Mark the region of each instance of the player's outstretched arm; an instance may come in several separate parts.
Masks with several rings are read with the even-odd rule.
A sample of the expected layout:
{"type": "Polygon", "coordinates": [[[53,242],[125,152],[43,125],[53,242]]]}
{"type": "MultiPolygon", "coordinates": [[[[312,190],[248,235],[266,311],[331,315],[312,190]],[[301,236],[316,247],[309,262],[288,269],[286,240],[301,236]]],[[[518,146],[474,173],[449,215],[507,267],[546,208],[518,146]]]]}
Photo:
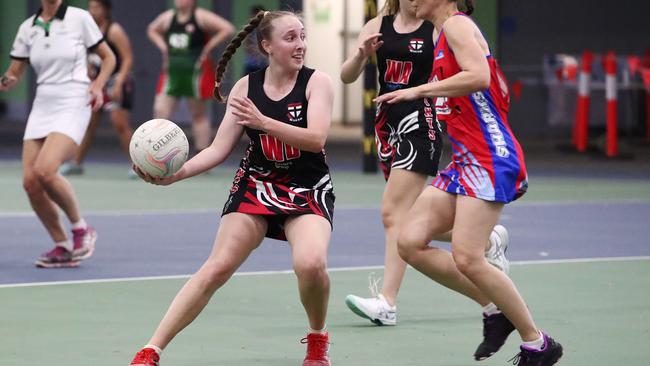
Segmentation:
{"type": "Polygon", "coordinates": [[[374,100],[380,102],[394,103],[426,97],[454,97],[466,95],[490,87],[490,71],[486,56],[475,35],[476,25],[470,20],[465,17],[453,17],[446,21],[444,31],[448,42],[462,71],[444,80],[424,84],[417,87],[404,89],[382,95],[374,100]]]}

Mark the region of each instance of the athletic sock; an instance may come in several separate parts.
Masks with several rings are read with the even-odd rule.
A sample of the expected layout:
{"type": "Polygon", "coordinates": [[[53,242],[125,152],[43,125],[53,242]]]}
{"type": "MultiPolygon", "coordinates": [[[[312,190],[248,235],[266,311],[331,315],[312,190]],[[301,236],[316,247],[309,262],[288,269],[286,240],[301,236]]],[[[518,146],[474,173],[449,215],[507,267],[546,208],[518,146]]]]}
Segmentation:
{"type": "Polygon", "coordinates": [[[501,313],[501,312],[494,303],[489,303],[489,304],[483,307],[483,313],[487,316],[489,316],[501,313]]]}
{"type": "Polygon", "coordinates": [[[72,229],[84,229],[84,231],[87,227],[87,224],[85,220],[82,218],[77,222],[72,224],[72,229]]]}
{"type": "Polygon", "coordinates": [[[532,349],[539,351],[543,349],[545,343],[544,338],[544,337],[541,331],[539,333],[540,337],[537,339],[533,341],[528,342],[524,342],[521,344],[527,348],[532,349]]]}
{"type": "Polygon", "coordinates": [[[310,333],[319,334],[323,334],[327,333],[327,327],[326,325],[320,330],[315,330],[309,327],[308,328],[308,332],[310,333]]]}
{"type": "Polygon", "coordinates": [[[160,356],[162,352],[162,349],[157,346],[150,344],[148,344],[144,346],[143,349],[148,348],[152,349],[160,356]]]}
{"type": "Polygon", "coordinates": [[[65,241],[57,242],[56,241],[55,246],[57,246],[62,247],[71,252],[73,250],[73,246],[71,242],[72,241],[66,240],[65,241]]]}

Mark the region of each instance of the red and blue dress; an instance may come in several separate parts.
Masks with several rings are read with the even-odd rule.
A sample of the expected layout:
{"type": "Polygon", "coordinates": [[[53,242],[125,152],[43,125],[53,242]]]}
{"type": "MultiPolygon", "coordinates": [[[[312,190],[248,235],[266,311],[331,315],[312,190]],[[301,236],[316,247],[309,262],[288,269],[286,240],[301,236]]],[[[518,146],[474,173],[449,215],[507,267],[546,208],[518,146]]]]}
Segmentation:
{"type": "MultiPolygon", "coordinates": [[[[490,69],[490,85],[488,89],[477,91],[467,96],[453,97],[436,97],[434,102],[437,118],[447,123],[447,131],[453,154],[451,163],[433,180],[432,185],[450,193],[474,197],[485,200],[507,203],[517,199],[525,193],[528,185],[523,153],[521,147],[511,130],[507,121],[510,98],[507,82],[496,61],[492,56],[488,54],[487,59],[490,69]]],[[[431,77],[433,82],[444,80],[462,71],[455,58],[454,54],[447,41],[443,29],[440,34],[434,50],[434,63],[431,77]]]]}

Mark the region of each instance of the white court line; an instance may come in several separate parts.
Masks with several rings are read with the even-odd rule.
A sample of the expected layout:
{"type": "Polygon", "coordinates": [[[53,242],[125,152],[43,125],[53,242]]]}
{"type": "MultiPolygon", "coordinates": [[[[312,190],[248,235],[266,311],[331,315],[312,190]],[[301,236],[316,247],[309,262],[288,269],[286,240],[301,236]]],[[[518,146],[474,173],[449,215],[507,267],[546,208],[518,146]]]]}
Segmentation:
{"type": "MultiPolygon", "coordinates": [[[[7,288],[17,288],[47,286],[106,283],[113,283],[143,281],[159,280],[180,279],[188,278],[192,275],[187,274],[185,275],[159,276],[141,277],[116,278],[85,280],[57,281],[8,284],[0,285],[0,289],[7,288]]],[[[587,263],[637,261],[645,261],[650,260],[650,256],[630,256],[626,257],[613,257],[591,258],[561,259],[540,260],[518,261],[509,262],[513,265],[529,265],[552,264],[564,264],[587,263]]],[[[247,276],[264,275],[287,274],[294,274],[293,270],[279,270],[277,271],[264,271],[236,272],[233,276],[247,276]]],[[[339,272],[369,270],[379,270],[384,268],[384,266],[359,266],[357,267],[342,267],[328,268],[328,272],[339,272]]]]}
{"type": "MultiPolygon", "coordinates": [[[[84,216],[132,216],[155,215],[201,214],[202,213],[210,213],[221,214],[221,210],[218,205],[213,208],[179,209],[125,210],[84,211],[84,216]]],[[[613,205],[624,204],[645,205],[650,204],[650,199],[630,199],[628,200],[596,201],[566,201],[522,202],[515,203],[513,207],[525,206],[530,207],[566,206],[573,205],[613,205]]],[[[354,210],[379,209],[381,205],[375,204],[350,205],[342,204],[335,207],[336,210],[354,210]]],[[[0,218],[12,218],[37,217],[33,211],[22,212],[0,211],[0,218]]]]}

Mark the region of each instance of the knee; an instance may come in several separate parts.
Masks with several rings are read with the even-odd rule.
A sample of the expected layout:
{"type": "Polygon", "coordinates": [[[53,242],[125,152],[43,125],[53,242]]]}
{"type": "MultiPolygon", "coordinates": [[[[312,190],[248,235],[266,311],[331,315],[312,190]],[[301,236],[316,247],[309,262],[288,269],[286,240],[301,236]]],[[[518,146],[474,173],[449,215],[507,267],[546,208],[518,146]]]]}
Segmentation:
{"type": "Polygon", "coordinates": [[[214,289],[218,288],[222,285],[232,276],[236,269],[236,265],[223,260],[208,260],[203,266],[200,272],[202,276],[198,276],[203,287],[210,289],[214,289]]]}
{"type": "Polygon", "coordinates": [[[294,271],[296,275],[300,280],[310,282],[310,283],[321,282],[327,277],[326,262],[325,257],[316,256],[307,258],[303,258],[294,262],[294,271]]]}
{"type": "Polygon", "coordinates": [[[56,169],[52,169],[51,167],[47,167],[41,164],[36,164],[33,173],[35,177],[41,186],[47,187],[51,186],[56,178],[57,174],[56,169]]]}
{"type": "Polygon", "coordinates": [[[398,214],[396,211],[396,205],[386,202],[382,204],[381,213],[383,226],[387,229],[395,228],[399,225],[398,218],[398,214]]]}
{"type": "Polygon", "coordinates": [[[482,255],[478,256],[468,252],[460,250],[452,250],[452,255],[457,268],[462,273],[467,277],[471,279],[478,273],[480,272],[481,268],[485,261],[485,259],[482,255]]]}
{"type": "Polygon", "coordinates": [[[43,190],[41,185],[36,175],[32,172],[29,172],[23,175],[23,187],[28,196],[33,197],[42,194],[43,190]]]}
{"type": "Polygon", "coordinates": [[[406,226],[401,229],[398,237],[397,246],[398,252],[401,258],[408,263],[412,263],[416,258],[419,251],[427,246],[428,240],[420,233],[416,230],[408,229],[410,227],[406,226]]]}

